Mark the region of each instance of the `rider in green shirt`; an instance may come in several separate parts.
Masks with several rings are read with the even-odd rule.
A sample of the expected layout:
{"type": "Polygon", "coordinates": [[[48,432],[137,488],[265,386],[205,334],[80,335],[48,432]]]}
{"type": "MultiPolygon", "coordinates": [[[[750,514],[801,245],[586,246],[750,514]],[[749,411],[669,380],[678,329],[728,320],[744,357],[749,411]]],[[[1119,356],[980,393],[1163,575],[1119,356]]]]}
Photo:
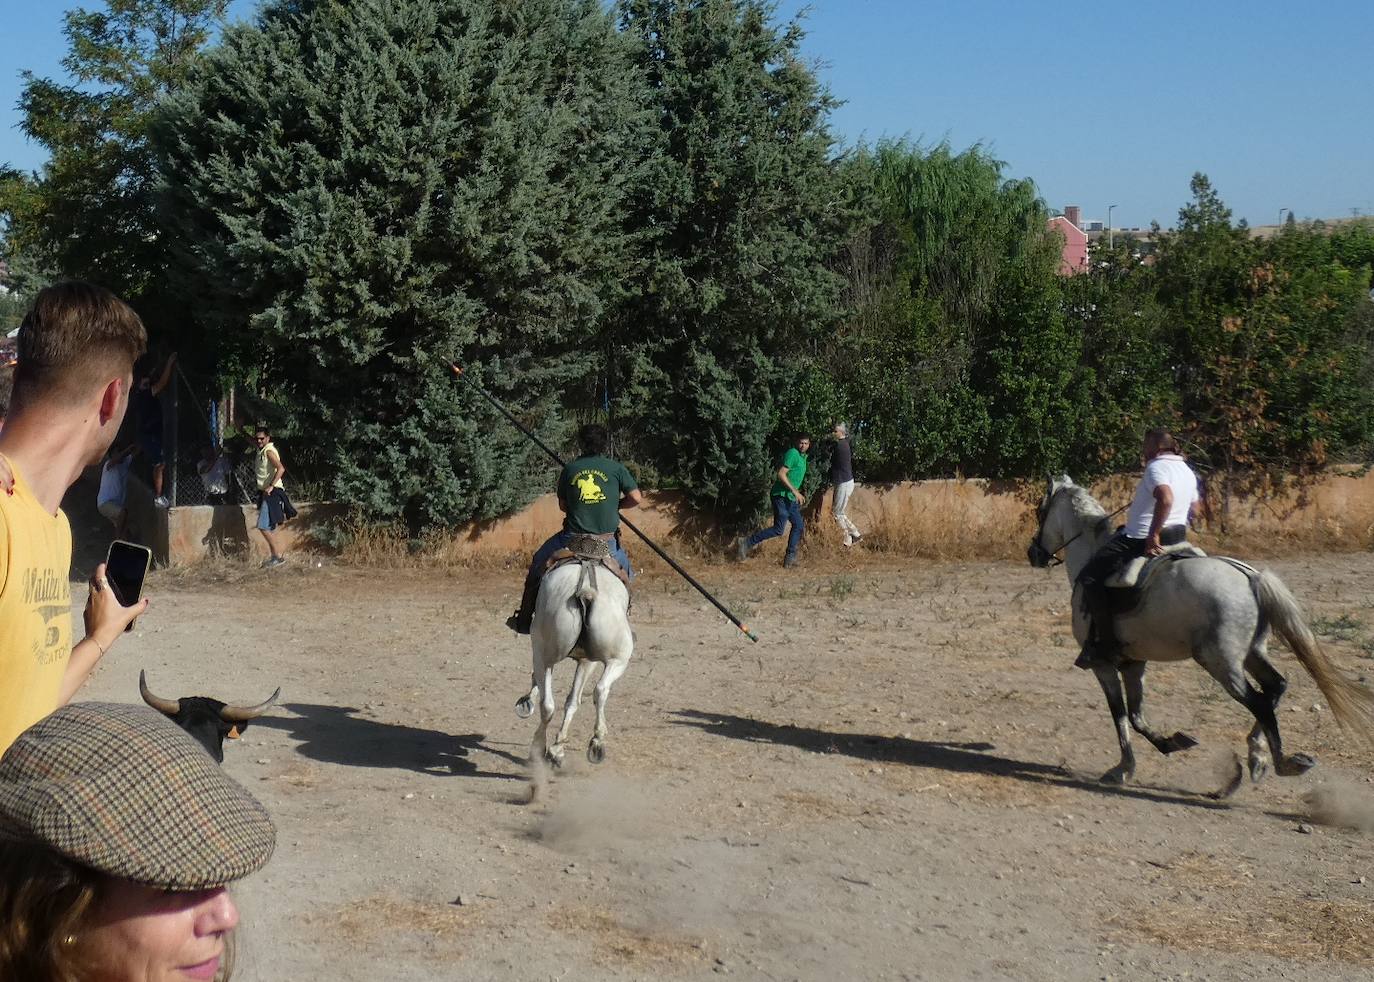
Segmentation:
{"type": "Polygon", "coordinates": [[[566,546],[570,537],[577,534],[587,534],[607,538],[611,553],[629,575],[633,573],[628,555],[620,545],[618,535],[620,510],[638,505],[643,498],[633,477],[622,463],[606,456],[610,437],[605,427],[590,423],[579,430],[580,456],[565,465],[556,484],[559,506],[565,514],[563,529],[551,537],[537,550],[527,573],[520,608],[507,620],[507,625],[520,634],[529,634],[540,581],[549,559],[554,553],[566,546]]]}

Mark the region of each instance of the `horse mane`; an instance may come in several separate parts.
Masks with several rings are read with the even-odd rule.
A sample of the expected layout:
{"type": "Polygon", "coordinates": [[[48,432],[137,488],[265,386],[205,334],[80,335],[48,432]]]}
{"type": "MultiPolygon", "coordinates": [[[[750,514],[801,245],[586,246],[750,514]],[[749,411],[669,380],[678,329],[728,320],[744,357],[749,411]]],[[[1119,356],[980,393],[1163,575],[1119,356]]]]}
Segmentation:
{"type": "Polygon", "coordinates": [[[1085,528],[1091,528],[1095,534],[1100,531],[1102,524],[1108,521],[1109,517],[1104,509],[1086,488],[1076,485],[1070,484],[1061,488],[1068,498],[1075,519],[1085,528]]]}

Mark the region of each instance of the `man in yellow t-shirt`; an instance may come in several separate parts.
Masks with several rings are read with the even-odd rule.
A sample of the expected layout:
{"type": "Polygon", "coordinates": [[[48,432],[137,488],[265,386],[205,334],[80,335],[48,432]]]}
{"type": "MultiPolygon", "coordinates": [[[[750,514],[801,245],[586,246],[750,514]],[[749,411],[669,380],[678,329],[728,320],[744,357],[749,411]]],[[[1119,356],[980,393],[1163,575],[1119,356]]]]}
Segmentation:
{"type": "Polygon", "coordinates": [[[115,437],[126,410],[134,363],[146,348],[146,333],[136,313],[107,290],[86,283],[66,282],[41,291],[21,324],[10,413],[0,434],[0,456],[14,483],[12,494],[0,494],[0,753],[26,728],[70,700],[130,621],[146,609],[146,599],[130,607],[120,606],[105,581],[103,563],[92,577],[85,613],[85,638],[72,648],[68,573],[72,552],[70,527],[60,508],[62,497],[86,467],[98,463],[115,437]]]}

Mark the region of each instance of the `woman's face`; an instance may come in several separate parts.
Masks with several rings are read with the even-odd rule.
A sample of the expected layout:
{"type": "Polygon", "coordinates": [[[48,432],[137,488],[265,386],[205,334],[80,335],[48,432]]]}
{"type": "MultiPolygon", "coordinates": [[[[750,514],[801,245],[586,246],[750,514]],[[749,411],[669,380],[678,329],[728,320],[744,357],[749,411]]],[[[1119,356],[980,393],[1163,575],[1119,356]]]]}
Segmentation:
{"type": "Polygon", "coordinates": [[[225,887],[191,892],[171,892],[114,879],[107,886],[88,927],[80,935],[81,944],[97,969],[99,982],[209,982],[216,977],[225,951],[226,937],[238,922],[238,912],[225,887]]]}

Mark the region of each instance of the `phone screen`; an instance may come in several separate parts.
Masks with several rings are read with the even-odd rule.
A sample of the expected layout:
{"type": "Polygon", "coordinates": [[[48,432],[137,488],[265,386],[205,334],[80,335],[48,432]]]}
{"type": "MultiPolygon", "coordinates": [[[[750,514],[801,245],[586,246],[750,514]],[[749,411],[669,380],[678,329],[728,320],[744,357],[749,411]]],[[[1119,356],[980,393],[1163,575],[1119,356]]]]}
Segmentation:
{"type": "Polygon", "coordinates": [[[151,559],[151,550],[147,547],[115,539],[111,544],[106,561],[106,578],[115,597],[122,606],[131,606],[140,599],[142,587],[151,559]]]}

